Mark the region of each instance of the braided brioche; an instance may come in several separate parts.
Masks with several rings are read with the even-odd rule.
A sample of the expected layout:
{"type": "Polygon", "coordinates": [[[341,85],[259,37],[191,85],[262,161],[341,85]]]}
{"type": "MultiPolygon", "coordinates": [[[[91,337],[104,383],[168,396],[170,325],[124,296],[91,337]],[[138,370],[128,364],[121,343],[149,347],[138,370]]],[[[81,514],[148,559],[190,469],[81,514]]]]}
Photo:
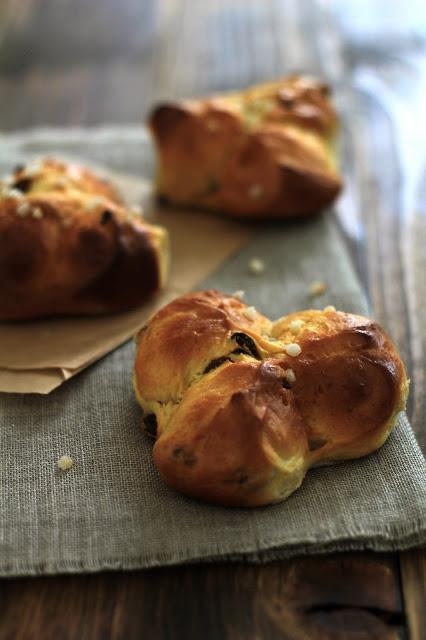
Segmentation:
{"type": "Polygon", "coordinates": [[[167,232],[160,227],[148,224],[137,214],[126,208],[118,194],[110,184],[83,167],[49,159],[26,167],[17,167],[10,179],[2,184],[0,201],[0,318],[10,320],[32,318],[55,314],[94,314],[119,311],[133,307],[143,302],[165,283],[167,265],[167,232]]]}
{"type": "Polygon", "coordinates": [[[156,439],[153,455],[160,474],[171,487],[200,499],[226,505],[258,506],[283,500],[299,487],[309,467],[367,455],[382,445],[394,425],[397,413],[404,408],[408,389],[404,367],[394,346],[381,328],[367,318],[332,310],[322,311],[307,310],[291,314],[273,322],[236,298],[213,290],[181,296],[159,311],[139,334],[134,376],[135,392],[143,410],[146,428],[156,439]]]}
{"type": "Polygon", "coordinates": [[[216,210],[238,217],[276,217],[303,216],[317,212],[332,202],[340,191],[341,181],[337,171],[334,147],[337,128],[337,117],[329,98],[329,87],[312,78],[293,76],[286,79],[253,87],[245,91],[204,99],[159,105],[151,114],[149,124],[156,144],[158,155],[157,187],[159,194],[172,203],[216,210]]]}

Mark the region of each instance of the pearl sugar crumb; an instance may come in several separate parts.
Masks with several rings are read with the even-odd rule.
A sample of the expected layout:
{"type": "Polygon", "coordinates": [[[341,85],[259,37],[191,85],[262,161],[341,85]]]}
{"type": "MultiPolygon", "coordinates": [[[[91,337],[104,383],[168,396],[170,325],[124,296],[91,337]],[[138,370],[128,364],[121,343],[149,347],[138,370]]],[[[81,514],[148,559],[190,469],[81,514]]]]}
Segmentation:
{"type": "Polygon", "coordinates": [[[303,320],[299,319],[294,319],[296,320],[291,321],[289,325],[289,328],[292,333],[296,335],[300,332],[305,323],[303,320]]]}
{"type": "Polygon", "coordinates": [[[105,206],[105,198],[104,198],[100,196],[93,196],[85,205],[85,210],[88,211],[92,211],[96,209],[101,206],[105,206]]]}
{"type": "Polygon", "coordinates": [[[292,368],[284,370],[284,373],[286,380],[291,384],[295,382],[296,380],[296,376],[292,368]]]}
{"type": "Polygon", "coordinates": [[[299,344],[295,343],[291,343],[287,345],[286,345],[284,349],[286,354],[290,356],[291,357],[297,357],[301,352],[301,348],[299,344]]]}
{"type": "Polygon", "coordinates": [[[19,217],[25,217],[29,215],[31,211],[31,208],[28,202],[23,202],[17,206],[15,214],[19,217]]]}
{"type": "Polygon", "coordinates": [[[63,455],[58,461],[58,466],[61,471],[67,471],[71,469],[73,467],[74,463],[73,459],[71,457],[67,455],[63,455]]]}
{"type": "Polygon", "coordinates": [[[312,296],[319,296],[325,293],[327,286],[324,281],[315,281],[313,282],[312,282],[309,288],[309,294],[312,296]]]}
{"type": "Polygon", "coordinates": [[[19,200],[23,198],[23,193],[17,189],[11,188],[13,189],[6,190],[4,194],[5,197],[10,198],[17,199],[19,200]]]}
{"type": "Polygon", "coordinates": [[[245,309],[242,312],[245,317],[250,320],[253,321],[256,319],[257,313],[256,309],[254,306],[250,306],[245,309]]]}
{"type": "Polygon", "coordinates": [[[248,266],[249,268],[250,273],[254,275],[258,275],[264,272],[265,270],[265,266],[264,262],[260,259],[255,257],[251,259],[248,266]]]}
{"type": "Polygon", "coordinates": [[[231,294],[232,296],[233,297],[239,299],[240,301],[243,300],[244,296],[245,296],[245,292],[242,290],[238,290],[231,294]]]}

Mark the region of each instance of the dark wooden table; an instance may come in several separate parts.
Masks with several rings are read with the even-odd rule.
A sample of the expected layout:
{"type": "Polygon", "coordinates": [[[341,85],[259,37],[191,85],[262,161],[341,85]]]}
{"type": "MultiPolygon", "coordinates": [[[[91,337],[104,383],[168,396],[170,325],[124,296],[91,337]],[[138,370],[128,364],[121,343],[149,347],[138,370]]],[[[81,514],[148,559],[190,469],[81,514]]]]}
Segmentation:
{"type": "MultiPolygon", "coordinates": [[[[5,131],[38,126],[88,126],[106,123],[140,123],[150,106],[161,98],[227,90],[296,70],[320,73],[334,85],[339,104],[346,115],[343,156],[347,191],[339,203],[339,215],[356,267],[368,292],[376,318],[388,328],[402,352],[413,380],[409,412],[417,437],[425,451],[426,271],[426,179],[424,114],[426,107],[426,14],[421,2],[403,3],[382,1],[218,0],[0,0],[0,129],[5,131]]],[[[280,561],[261,566],[233,564],[191,566],[125,573],[13,579],[0,581],[0,637],[13,639],[90,638],[251,639],[375,639],[426,638],[426,552],[417,550],[397,554],[349,553],[280,561]]]]}

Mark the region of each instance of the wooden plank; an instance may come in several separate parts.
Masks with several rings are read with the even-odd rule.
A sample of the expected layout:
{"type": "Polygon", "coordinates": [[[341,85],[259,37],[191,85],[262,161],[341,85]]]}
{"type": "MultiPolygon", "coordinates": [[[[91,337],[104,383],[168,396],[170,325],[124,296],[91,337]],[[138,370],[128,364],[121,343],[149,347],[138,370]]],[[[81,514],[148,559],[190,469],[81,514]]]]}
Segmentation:
{"type": "Polygon", "coordinates": [[[394,562],[391,556],[367,554],[343,554],[334,558],[326,557],[297,559],[260,566],[221,564],[206,566],[188,566],[129,573],[13,580],[0,582],[0,603],[1,637],[14,639],[43,638],[47,640],[59,637],[82,640],[93,638],[130,638],[232,640],[274,640],[280,638],[308,638],[312,640],[356,640],[367,639],[388,640],[402,638],[403,615],[394,562]]]}
{"type": "Polygon", "coordinates": [[[422,550],[411,550],[400,554],[401,577],[402,581],[404,601],[410,635],[410,640],[426,640],[426,550],[422,550]]]}
{"type": "MultiPolygon", "coordinates": [[[[400,111],[392,111],[373,90],[348,96],[344,87],[369,65],[382,85],[390,76],[407,79],[404,64],[394,64],[395,47],[385,46],[379,59],[372,43],[367,47],[343,31],[323,2],[271,0],[205,0],[121,1],[118,12],[116,0],[44,0],[4,0],[0,4],[0,129],[13,129],[43,124],[56,125],[138,122],[156,100],[232,89],[294,70],[322,72],[335,84],[343,102],[354,99],[363,110],[364,123],[348,120],[347,178],[351,191],[342,205],[341,221],[361,275],[373,301],[376,317],[387,325],[403,351],[415,382],[411,405],[413,424],[421,441],[426,444],[424,379],[426,344],[425,313],[424,244],[424,182],[420,173],[414,206],[400,207],[399,193],[406,183],[401,179],[399,149],[400,111]],[[365,122],[374,123],[375,137],[371,137],[365,122]]],[[[265,566],[227,565],[181,567],[138,573],[11,580],[0,582],[0,630],[9,638],[89,637],[240,638],[393,638],[404,637],[405,628],[395,555],[346,554],[273,563],[265,566]]],[[[407,612],[414,640],[424,627],[421,604],[424,563],[415,553],[402,555],[401,570],[407,612]]]]}

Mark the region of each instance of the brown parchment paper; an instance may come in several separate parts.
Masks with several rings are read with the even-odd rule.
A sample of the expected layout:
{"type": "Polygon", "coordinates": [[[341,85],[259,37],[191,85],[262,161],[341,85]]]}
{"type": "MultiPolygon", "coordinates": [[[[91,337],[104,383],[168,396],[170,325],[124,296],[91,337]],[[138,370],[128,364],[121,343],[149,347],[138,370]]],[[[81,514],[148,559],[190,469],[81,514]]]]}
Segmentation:
{"type": "Polygon", "coordinates": [[[142,203],[148,219],[167,228],[170,234],[171,260],[168,286],[146,305],[126,313],[96,317],[56,318],[20,323],[0,323],[0,391],[20,393],[48,393],[68,379],[130,338],[156,310],[172,299],[192,289],[199,282],[220,266],[222,262],[247,241],[253,230],[242,224],[215,216],[191,211],[164,209],[156,206],[153,201],[150,183],[143,179],[113,175],[113,179],[130,204],[142,203]]]}

